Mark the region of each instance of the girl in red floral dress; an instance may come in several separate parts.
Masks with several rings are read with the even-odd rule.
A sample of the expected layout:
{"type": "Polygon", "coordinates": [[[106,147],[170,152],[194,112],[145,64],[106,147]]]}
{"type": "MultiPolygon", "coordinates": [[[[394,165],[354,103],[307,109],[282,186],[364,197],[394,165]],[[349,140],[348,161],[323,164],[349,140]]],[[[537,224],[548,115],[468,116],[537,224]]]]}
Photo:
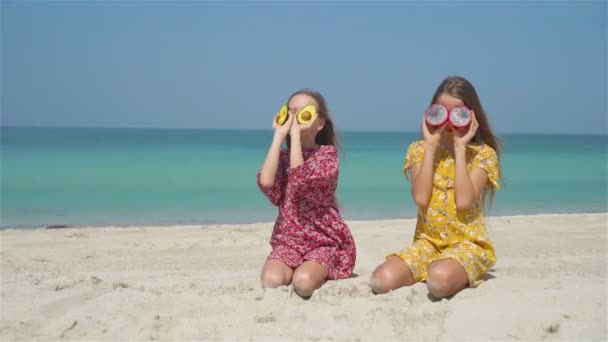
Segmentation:
{"type": "Polygon", "coordinates": [[[339,165],[334,128],[325,100],[320,93],[307,89],[303,89],[291,95],[288,101],[288,120],[281,126],[273,119],[274,137],[262,168],[257,176],[259,188],[278,209],[278,215],[270,241],[272,249],[262,270],[261,279],[263,287],[277,287],[293,283],[295,292],[302,297],[308,297],[328,279],[341,279],[349,277],[353,272],[356,256],[355,243],[350,231],[340,215],[335,194],[338,182],[339,165]],[[301,124],[295,117],[299,110],[307,105],[314,105],[317,113],[316,119],[307,124],[301,124]],[[288,149],[280,149],[285,141],[288,149]]]}

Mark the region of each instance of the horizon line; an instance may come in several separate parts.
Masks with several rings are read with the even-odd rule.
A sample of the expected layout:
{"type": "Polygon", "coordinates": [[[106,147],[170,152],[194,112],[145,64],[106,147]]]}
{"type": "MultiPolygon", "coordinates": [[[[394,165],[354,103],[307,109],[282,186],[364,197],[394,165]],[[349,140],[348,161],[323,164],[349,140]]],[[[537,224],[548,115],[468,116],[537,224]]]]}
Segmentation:
{"type": "MultiPolygon", "coordinates": [[[[0,124],[0,128],[28,128],[41,129],[45,128],[70,129],[135,129],[166,130],[199,130],[218,131],[222,130],[227,131],[270,131],[273,129],[255,128],[222,128],[212,127],[208,128],[200,127],[153,127],[131,126],[77,126],[43,125],[39,126],[25,125],[6,125],[0,124]]],[[[590,133],[564,132],[529,132],[507,131],[498,132],[498,134],[514,134],[557,135],[574,135],[607,136],[608,132],[590,133]]],[[[342,132],[361,133],[421,133],[418,131],[378,130],[363,130],[341,129],[338,133],[342,132]]]]}

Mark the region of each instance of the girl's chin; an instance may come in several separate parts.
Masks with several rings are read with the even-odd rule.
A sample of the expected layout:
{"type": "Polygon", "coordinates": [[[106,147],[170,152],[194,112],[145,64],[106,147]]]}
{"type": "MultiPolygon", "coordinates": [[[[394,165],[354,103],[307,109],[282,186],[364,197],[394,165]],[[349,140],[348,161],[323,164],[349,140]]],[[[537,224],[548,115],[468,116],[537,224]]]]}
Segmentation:
{"type": "Polygon", "coordinates": [[[310,140],[314,140],[314,135],[309,133],[304,133],[306,132],[302,131],[301,136],[301,138],[300,136],[302,142],[310,140]]]}

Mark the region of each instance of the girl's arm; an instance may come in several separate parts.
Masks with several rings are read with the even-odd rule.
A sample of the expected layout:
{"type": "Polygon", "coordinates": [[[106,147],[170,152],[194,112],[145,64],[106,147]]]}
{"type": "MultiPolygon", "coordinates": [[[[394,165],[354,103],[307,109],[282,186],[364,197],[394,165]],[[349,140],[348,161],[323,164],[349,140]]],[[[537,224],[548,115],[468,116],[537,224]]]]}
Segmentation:
{"type": "Polygon", "coordinates": [[[301,131],[304,130],[309,129],[314,121],[307,124],[299,124],[294,117],[290,130],[290,141],[291,145],[290,150],[290,170],[298,167],[304,164],[304,160],[303,156],[301,140],[301,131]]]}
{"type": "Polygon", "coordinates": [[[273,120],[273,128],[276,130],[270,147],[259,175],[259,179],[260,187],[266,188],[273,187],[276,181],[276,176],[279,165],[279,160],[281,147],[289,131],[294,120],[292,114],[289,114],[288,119],[283,126],[279,126],[276,122],[276,120],[273,120]]]}
{"type": "Polygon", "coordinates": [[[483,169],[475,168],[469,172],[467,168],[466,151],[466,146],[470,140],[474,137],[479,126],[473,112],[473,116],[471,124],[466,132],[455,131],[453,136],[455,159],[455,181],[454,185],[455,199],[457,210],[463,210],[470,209],[480,197],[483,192],[488,181],[488,175],[483,169]]]}
{"type": "Polygon", "coordinates": [[[278,126],[274,120],[272,125],[275,129],[275,134],[272,142],[263,165],[257,176],[257,182],[260,189],[274,206],[280,206],[285,196],[286,171],[288,161],[286,153],[281,153],[281,146],[289,130],[292,118],[290,117],[287,121],[284,126],[278,126]]]}
{"type": "Polygon", "coordinates": [[[425,208],[428,204],[432,195],[432,191],[434,171],[434,155],[438,146],[434,143],[424,142],[424,153],[422,162],[414,164],[411,169],[411,192],[415,202],[420,208],[425,208]]]}
{"type": "Polygon", "coordinates": [[[434,174],[434,156],[440,141],[441,133],[445,126],[436,129],[432,129],[428,127],[424,118],[422,119],[422,130],[424,138],[424,152],[422,162],[413,165],[411,171],[411,190],[415,203],[421,208],[427,207],[432,195],[433,180],[434,174]]]}
{"type": "Polygon", "coordinates": [[[273,140],[269,149],[260,173],[260,180],[259,180],[261,187],[269,188],[275,186],[277,172],[279,165],[279,160],[281,147],[284,139],[279,136],[280,135],[274,134],[273,140]]]}
{"type": "Polygon", "coordinates": [[[290,144],[291,142],[290,151],[290,169],[293,169],[304,164],[304,160],[302,151],[301,140],[301,134],[299,129],[291,129],[290,134],[290,144]]]}

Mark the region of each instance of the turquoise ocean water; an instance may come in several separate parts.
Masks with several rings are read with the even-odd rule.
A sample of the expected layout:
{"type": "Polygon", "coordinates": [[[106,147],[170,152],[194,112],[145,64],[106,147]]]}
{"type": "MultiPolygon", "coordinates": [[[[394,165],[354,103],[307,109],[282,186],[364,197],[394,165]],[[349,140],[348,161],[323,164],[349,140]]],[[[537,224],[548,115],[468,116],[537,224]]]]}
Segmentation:
{"type": "MultiPolygon", "coordinates": [[[[31,227],[60,224],[75,225],[152,225],[266,222],[275,220],[276,211],[257,189],[255,178],[272,138],[271,131],[74,128],[29,128],[1,127],[0,133],[0,227],[31,227]]],[[[498,193],[490,215],[589,212],[607,212],[608,172],[608,136],[510,134],[501,136],[506,146],[502,159],[503,174],[506,182],[498,193]]],[[[416,209],[409,192],[410,188],[402,173],[403,158],[410,142],[418,139],[418,133],[374,132],[342,132],[343,149],[338,197],[345,219],[385,219],[414,217],[416,209]]]]}

